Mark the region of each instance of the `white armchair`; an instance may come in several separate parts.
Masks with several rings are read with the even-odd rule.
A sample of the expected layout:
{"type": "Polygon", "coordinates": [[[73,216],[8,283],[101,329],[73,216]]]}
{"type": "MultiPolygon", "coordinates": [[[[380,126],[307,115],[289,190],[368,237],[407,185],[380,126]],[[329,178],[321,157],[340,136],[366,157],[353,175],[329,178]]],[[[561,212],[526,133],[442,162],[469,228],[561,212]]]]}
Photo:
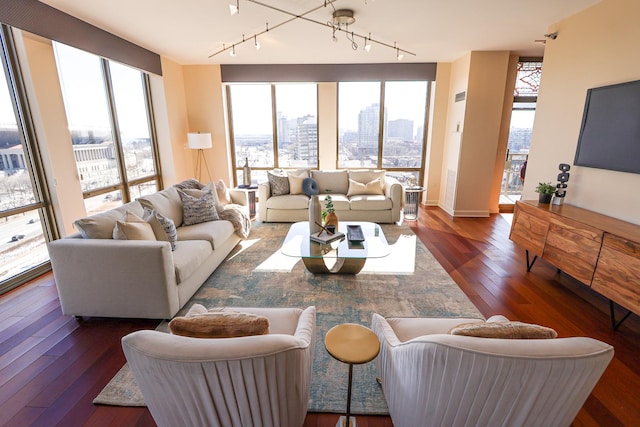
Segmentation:
{"type": "Polygon", "coordinates": [[[381,341],[381,350],[376,360],[376,364],[391,417],[395,427],[431,426],[569,426],[591,392],[613,356],[613,347],[597,340],[582,337],[535,340],[492,339],[452,335],[446,333],[453,327],[463,323],[480,322],[477,319],[443,318],[386,318],[374,313],[371,326],[381,341]]]}
{"type": "Polygon", "coordinates": [[[315,343],[315,306],[304,310],[291,308],[234,308],[234,310],[264,316],[269,319],[269,334],[249,337],[214,339],[193,338],[146,330],[132,333],[122,339],[123,350],[153,418],[159,426],[300,426],[304,423],[309,401],[310,379],[315,343]]]}

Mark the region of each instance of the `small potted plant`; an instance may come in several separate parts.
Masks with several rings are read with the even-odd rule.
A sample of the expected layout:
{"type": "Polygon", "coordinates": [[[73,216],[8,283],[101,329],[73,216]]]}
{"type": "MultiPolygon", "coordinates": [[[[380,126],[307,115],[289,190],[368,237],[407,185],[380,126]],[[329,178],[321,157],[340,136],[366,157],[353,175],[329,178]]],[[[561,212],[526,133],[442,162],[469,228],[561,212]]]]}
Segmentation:
{"type": "Polygon", "coordinates": [[[539,203],[546,204],[550,204],[552,197],[556,190],[556,187],[549,182],[546,183],[540,182],[535,190],[539,195],[539,203]]]}
{"type": "Polygon", "coordinates": [[[325,202],[326,214],[325,219],[324,217],[325,226],[334,225],[336,230],[338,229],[338,218],[336,214],[331,195],[327,195],[325,198],[325,202]]]}

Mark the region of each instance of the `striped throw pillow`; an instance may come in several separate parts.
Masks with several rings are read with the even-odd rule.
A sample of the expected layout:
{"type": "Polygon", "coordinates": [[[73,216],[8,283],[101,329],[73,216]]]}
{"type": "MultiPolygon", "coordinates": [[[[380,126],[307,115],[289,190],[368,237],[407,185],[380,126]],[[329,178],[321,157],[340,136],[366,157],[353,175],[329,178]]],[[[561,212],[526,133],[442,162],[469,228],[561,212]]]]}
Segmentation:
{"type": "Polygon", "coordinates": [[[187,191],[178,190],[183,204],[183,225],[192,225],[209,221],[220,220],[215,205],[215,198],[211,190],[204,192],[201,196],[202,191],[196,190],[185,190],[187,191]]]}

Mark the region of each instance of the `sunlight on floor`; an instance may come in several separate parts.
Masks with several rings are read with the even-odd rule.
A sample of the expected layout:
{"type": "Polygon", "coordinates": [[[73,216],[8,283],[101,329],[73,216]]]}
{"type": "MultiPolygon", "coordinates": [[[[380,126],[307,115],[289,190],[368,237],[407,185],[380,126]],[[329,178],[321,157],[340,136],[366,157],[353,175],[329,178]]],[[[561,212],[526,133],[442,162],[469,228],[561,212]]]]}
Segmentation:
{"type": "Polygon", "coordinates": [[[298,257],[293,257],[282,254],[279,246],[274,253],[268,258],[254,269],[254,271],[267,272],[291,272],[296,264],[302,260],[298,257]]]}
{"type": "Polygon", "coordinates": [[[231,255],[228,259],[230,260],[236,257],[243,252],[258,242],[261,239],[252,239],[248,240],[244,240],[242,241],[237,245],[241,247],[231,255]]]}
{"type": "Polygon", "coordinates": [[[511,225],[513,220],[513,214],[511,213],[503,213],[499,215],[511,225]]]}
{"type": "Polygon", "coordinates": [[[388,256],[381,258],[368,259],[360,273],[393,274],[411,274],[415,272],[416,244],[416,235],[401,235],[396,242],[391,246],[391,252],[388,256]]]}

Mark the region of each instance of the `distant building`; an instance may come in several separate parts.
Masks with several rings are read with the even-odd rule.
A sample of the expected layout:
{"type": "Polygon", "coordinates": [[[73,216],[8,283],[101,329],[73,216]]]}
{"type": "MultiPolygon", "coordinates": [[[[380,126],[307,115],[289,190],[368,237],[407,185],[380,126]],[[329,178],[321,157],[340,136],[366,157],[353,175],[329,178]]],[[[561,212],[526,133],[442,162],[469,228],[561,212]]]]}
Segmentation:
{"type": "Polygon", "coordinates": [[[387,123],[387,133],[386,135],[387,139],[396,139],[402,141],[414,141],[413,128],[414,124],[412,120],[404,119],[398,119],[396,120],[392,120],[387,123]]]}

